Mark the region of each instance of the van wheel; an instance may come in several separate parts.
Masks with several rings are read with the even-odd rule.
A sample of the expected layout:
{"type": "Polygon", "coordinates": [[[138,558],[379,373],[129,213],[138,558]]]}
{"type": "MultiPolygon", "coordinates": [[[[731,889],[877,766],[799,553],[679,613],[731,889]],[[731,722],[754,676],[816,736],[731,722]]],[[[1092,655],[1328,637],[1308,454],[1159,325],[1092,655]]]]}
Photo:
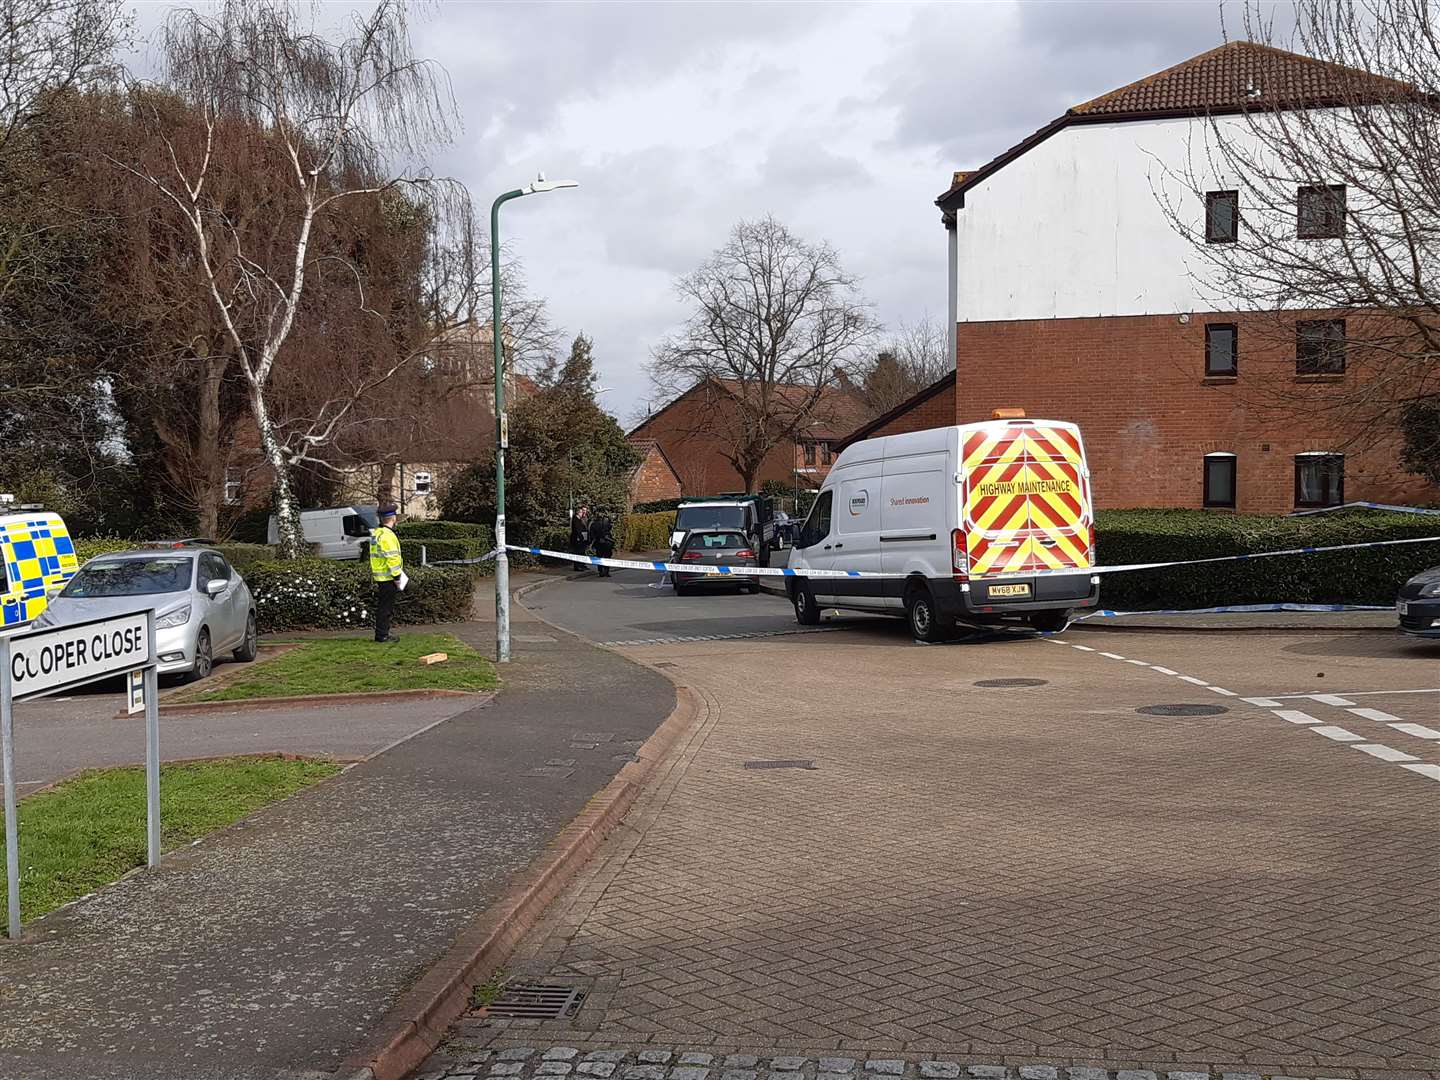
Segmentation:
{"type": "Polygon", "coordinates": [[[949,621],[941,617],[936,610],[932,596],[925,586],[910,589],[905,600],[905,607],[907,619],[913,638],[918,641],[927,642],[937,642],[943,640],[950,627],[949,621]]]}
{"type": "Polygon", "coordinates": [[[820,621],[820,610],[808,583],[802,582],[796,585],[792,597],[796,622],[801,625],[810,626],[818,625],[820,621]]]}
{"type": "Polygon", "coordinates": [[[1028,623],[1035,629],[1042,632],[1057,633],[1068,628],[1073,612],[1070,608],[1033,613],[1027,617],[1028,623]]]}

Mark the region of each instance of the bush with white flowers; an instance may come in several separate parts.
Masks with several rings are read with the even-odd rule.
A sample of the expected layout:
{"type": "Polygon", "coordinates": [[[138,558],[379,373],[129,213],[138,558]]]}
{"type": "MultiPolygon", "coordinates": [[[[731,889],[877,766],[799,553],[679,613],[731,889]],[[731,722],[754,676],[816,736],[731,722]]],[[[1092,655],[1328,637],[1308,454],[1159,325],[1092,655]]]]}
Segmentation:
{"type": "MultiPolygon", "coordinates": [[[[285,630],[358,628],[370,625],[376,590],[366,561],[301,560],[256,562],[244,574],[255,598],[258,624],[261,633],[285,630]]],[[[408,587],[399,596],[395,617],[399,623],[436,623],[464,620],[470,616],[474,578],[463,568],[439,567],[407,567],[408,587]]]]}

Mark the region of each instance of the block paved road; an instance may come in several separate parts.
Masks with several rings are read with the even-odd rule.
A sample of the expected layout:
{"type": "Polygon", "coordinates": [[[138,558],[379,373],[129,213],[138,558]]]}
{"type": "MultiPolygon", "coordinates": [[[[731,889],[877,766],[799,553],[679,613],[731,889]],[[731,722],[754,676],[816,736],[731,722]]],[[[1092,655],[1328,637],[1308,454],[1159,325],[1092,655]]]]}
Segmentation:
{"type": "MultiPolygon", "coordinates": [[[[457,1076],[468,1056],[510,1046],[805,1055],[812,1076],[820,1054],[997,1064],[1042,1063],[1317,1076],[1440,1076],[1440,713],[1440,648],[1377,633],[1157,634],[1084,630],[1049,639],[975,635],[951,645],[914,646],[900,624],[881,621],[822,634],[625,647],[702,696],[705,713],[617,834],[509,963],[511,975],[576,985],[590,991],[576,1018],[527,1026],[469,1017],[428,1069],[457,1076]],[[1137,708],[1199,705],[1198,715],[1148,715],[1137,708]],[[748,762],[812,761],[814,768],[746,768],[748,762]],[[1035,686],[977,687],[989,679],[1037,679],[1035,686]]],[[[546,613],[581,606],[545,587],[546,613]]]]}

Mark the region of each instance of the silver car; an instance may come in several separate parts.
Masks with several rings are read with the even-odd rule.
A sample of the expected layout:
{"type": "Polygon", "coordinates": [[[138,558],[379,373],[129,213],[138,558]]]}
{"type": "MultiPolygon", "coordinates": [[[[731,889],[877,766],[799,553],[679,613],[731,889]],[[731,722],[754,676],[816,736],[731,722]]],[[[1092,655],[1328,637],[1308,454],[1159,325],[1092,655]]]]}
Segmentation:
{"type": "Polygon", "coordinates": [[[230,652],[242,663],[255,659],[257,646],[255,604],[247,585],[219,551],[201,548],[133,551],[100,555],[86,562],[33,623],[38,629],[154,608],[159,673],[181,673],[196,681],[210,675],[216,655],[230,652]]]}

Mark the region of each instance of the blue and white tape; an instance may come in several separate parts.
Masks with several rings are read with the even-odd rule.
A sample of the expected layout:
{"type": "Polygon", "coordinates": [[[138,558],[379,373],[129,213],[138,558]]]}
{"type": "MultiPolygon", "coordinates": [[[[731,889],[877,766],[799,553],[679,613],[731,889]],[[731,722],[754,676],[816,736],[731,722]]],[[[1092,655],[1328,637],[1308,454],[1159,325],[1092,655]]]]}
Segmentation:
{"type": "Polygon", "coordinates": [[[1072,623],[1095,618],[1110,618],[1132,616],[1187,616],[1217,614],[1242,614],[1284,612],[1308,613],[1323,612],[1391,612],[1395,610],[1393,605],[1362,605],[1283,603],[1231,605],[1203,608],[1181,609],[1141,610],[1127,611],[1123,610],[1101,609],[1072,617],[1072,623]]]}
{"type": "MultiPolygon", "coordinates": [[[[904,578],[906,574],[851,570],[823,570],[800,568],[730,567],[656,561],[627,560],[575,554],[519,545],[506,545],[507,549],[553,559],[600,567],[712,575],[886,579],[904,578]]],[[[1440,543],[1440,535],[1325,546],[1309,546],[1300,548],[1197,559],[999,574],[970,578],[972,583],[987,583],[1046,577],[1071,577],[1081,575],[1101,575],[1264,558],[1424,543],[1440,543]]],[[[497,551],[480,559],[443,561],[431,565],[452,565],[476,563],[494,557],[497,551]]]]}
{"type": "Polygon", "coordinates": [[[1288,516],[1307,516],[1337,512],[1352,509],[1365,509],[1395,513],[1403,513],[1421,515],[1440,516],[1440,509],[1415,507],[1359,501],[1336,506],[1294,511],[1288,516]]]}

